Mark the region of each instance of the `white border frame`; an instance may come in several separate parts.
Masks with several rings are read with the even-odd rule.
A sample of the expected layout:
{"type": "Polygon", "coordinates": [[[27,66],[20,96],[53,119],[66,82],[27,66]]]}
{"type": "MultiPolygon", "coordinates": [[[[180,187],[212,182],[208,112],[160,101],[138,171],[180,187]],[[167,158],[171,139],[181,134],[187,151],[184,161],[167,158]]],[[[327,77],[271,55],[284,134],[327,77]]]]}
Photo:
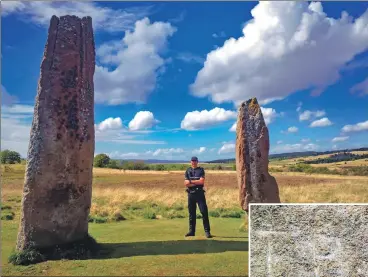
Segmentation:
{"type": "Polygon", "coordinates": [[[249,203],[248,216],[248,277],[252,277],[251,272],[251,235],[250,237],[251,229],[251,217],[250,215],[252,206],[368,206],[368,203],[249,203]]]}

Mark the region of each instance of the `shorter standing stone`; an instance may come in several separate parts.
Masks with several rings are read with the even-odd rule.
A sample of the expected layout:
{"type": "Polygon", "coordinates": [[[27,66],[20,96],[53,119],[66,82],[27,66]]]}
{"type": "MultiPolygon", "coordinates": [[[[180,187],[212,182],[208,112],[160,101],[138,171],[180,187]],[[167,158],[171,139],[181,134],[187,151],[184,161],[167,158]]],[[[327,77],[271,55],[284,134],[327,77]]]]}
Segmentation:
{"type": "Polygon", "coordinates": [[[238,114],[236,134],[236,164],[240,204],[243,210],[248,211],[248,207],[249,203],[280,203],[278,186],[276,180],[268,172],[269,144],[269,133],[263,117],[261,109],[255,97],[242,103],[239,109],[238,114]]]}

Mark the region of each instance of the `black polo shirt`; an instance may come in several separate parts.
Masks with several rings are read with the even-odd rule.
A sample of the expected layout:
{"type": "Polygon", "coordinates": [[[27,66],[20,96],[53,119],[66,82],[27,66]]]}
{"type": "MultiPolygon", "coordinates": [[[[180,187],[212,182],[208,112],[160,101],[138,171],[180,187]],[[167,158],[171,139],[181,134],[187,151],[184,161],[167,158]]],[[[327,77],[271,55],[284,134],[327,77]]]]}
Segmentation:
{"type": "MultiPolygon", "coordinates": [[[[185,175],[185,180],[198,180],[203,177],[204,179],[205,177],[205,172],[203,168],[202,167],[198,167],[194,168],[190,167],[186,170],[185,175]]],[[[194,187],[203,187],[203,185],[197,185],[194,187]]]]}

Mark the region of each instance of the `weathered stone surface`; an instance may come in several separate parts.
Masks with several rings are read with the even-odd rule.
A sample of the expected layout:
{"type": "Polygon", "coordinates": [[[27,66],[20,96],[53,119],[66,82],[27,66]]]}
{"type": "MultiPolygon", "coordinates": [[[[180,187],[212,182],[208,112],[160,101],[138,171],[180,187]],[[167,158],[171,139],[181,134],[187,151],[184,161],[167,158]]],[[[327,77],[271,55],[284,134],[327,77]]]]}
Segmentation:
{"type": "Polygon", "coordinates": [[[74,241],[86,236],[88,232],[88,217],[91,203],[92,185],[92,175],[95,139],[94,128],[94,87],[93,78],[95,66],[95,50],[92,23],[92,18],[86,17],[81,19],[75,16],[63,16],[59,18],[52,16],[50,24],[47,41],[42,62],[31,132],[22,203],[22,212],[17,244],[17,250],[23,250],[31,246],[41,248],[74,241]]]}
{"type": "Polygon", "coordinates": [[[362,205],[250,205],[250,277],[279,277],[283,276],[298,277],[366,277],[368,273],[368,206],[362,205]]]}
{"type": "Polygon", "coordinates": [[[236,134],[236,164],[240,204],[243,210],[248,211],[248,206],[250,202],[261,203],[280,203],[278,187],[275,178],[268,173],[269,139],[268,129],[265,123],[260,106],[255,97],[241,104],[238,113],[236,134]]]}

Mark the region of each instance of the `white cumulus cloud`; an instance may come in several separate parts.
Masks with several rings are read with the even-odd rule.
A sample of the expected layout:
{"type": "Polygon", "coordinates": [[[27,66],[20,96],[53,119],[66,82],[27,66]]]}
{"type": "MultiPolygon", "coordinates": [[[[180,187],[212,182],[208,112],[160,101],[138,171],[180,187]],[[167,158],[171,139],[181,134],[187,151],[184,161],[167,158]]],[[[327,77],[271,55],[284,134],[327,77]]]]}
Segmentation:
{"type": "Polygon", "coordinates": [[[164,72],[166,61],[161,55],[166,48],[168,38],[173,35],[176,30],[170,23],[158,22],[151,23],[147,17],[136,22],[133,31],[127,31],[124,38],[120,41],[111,41],[101,45],[96,51],[99,60],[107,65],[97,65],[94,76],[95,86],[95,99],[97,103],[105,103],[109,105],[117,105],[131,102],[140,103],[144,103],[151,92],[155,89],[158,76],[164,72]],[[116,66],[114,69],[110,70],[108,66],[112,64],[116,66]]]}
{"type": "Polygon", "coordinates": [[[141,19],[150,14],[152,7],[150,6],[142,6],[123,9],[114,9],[89,1],[72,2],[64,1],[2,1],[1,4],[2,12],[2,16],[7,16],[11,14],[21,17],[21,19],[41,26],[48,27],[50,22],[51,15],[62,16],[67,14],[71,15],[75,15],[80,17],[91,16],[94,30],[106,32],[120,32],[132,29],[136,21],[141,19]]]}
{"type": "Polygon", "coordinates": [[[21,11],[25,9],[26,8],[26,4],[20,1],[3,1],[1,2],[2,14],[4,16],[6,16],[12,13],[21,11]]]}
{"type": "Polygon", "coordinates": [[[271,146],[271,150],[270,153],[281,153],[294,152],[309,151],[313,151],[318,150],[319,146],[319,145],[311,143],[297,143],[293,144],[279,144],[275,146],[271,146]]]}
{"type": "Polygon", "coordinates": [[[309,120],[313,118],[318,118],[323,116],[327,114],[326,113],[324,110],[320,110],[314,111],[306,110],[299,115],[299,119],[300,121],[304,121],[309,120]]]}
{"type": "Polygon", "coordinates": [[[2,103],[1,110],[1,149],[3,150],[7,149],[12,150],[18,152],[21,156],[25,158],[27,157],[28,147],[30,139],[30,134],[32,121],[34,110],[34,106],[30,105],[16,104],[10,104],[16,101],[16,97],[6,92],[8,97],[11,101],[10,102],[2,103]]]}
{"type": "Polygon", "coordinates": [[[11,104],[13,105],[6,106],[2,106],[2,114],[6,117],[12,117],[12,118],[20,116],[23,117],[23,116],[28,117],[33,115],[34,110],[34,106],[29,105],[15,104],[11,104]]]}
{"type": "Polygon", "coordinates": [[[152,154],[154,156],[170,155],[175,154],[179,154],[184,153],[184,150],[181,148],[161,148],[154,151],[148,151],[147,154],[152,154]]]}
{"type": "Polygon", "coordinates": [[[221,38],[226,37],[226,33],[223,31],[222,31],[218,33],[213,33],[212,36],[214,38],[221,38]]]}
{"type": "Polygon", "coordinates": [[[358,54],[368,49],[368,9],[358,18],[354,18],[342,11],[341,18],[335,19],[324,14],[321,2],[279,1],[261,1],[250,11],[253,18],[244,25],[242,37],[236,38],[230,38],[220,47],[208,53],[204,66],[198,73],[194,82],[191,86],[192,93],[198,97],[210,97],[214,103],[233,102],[237,105],[241,102],[255,96],[261,104],[284,98],[293,93],[305,89],[311,89],[313,94],[317,95],[330,85],[335,83],[340,77],[339,71],[358,54]]]}
{"type": "Polygon", "coordinates": [[[324,118],[317,120],[313,121],[310,125],[310,127],[324,127],[329,126],[333,124],[327,117],[324,117],[324,118]]]}
{"type": "Polygon", "coordinates": [[[350,90],[351,93],[357,93],[362,96],[367,95],[368,95],[368,78],[366,78],[366,79],[359,83],[353,86],[350,90]]]}
{"type": "Polygon", "coordinates": [[[220,149],[218,150],[218,154],[223,154],[235,152],[235,143],[224,143],[220,149]]]}
{"type": "Polygon", "coordinates": [[[166,144],[166,141],[158,141],[147,139],[146,135],[154,132],[150,130],[140,130],[148,121],[141,120],[140,116],[136,117],[133,126],[133,130],[128,128],[124,126],[121,118],[119,117],[114,118],[112,117],[108,118],[97,124],[95,124],[95,136],[96,142],[103,142],[125,144],[166,144]]]}
{"type": "Polygon", "coordinates": [[[135,158],[139,158],[142,154],[136,152],[120,153],[119,151],[115,151],[110,153],[107,155],[111,158],[119,159],[118,158],[124,159],[135,158]]]}
{"type": "Polygon", "coordinates": [[[188,112],[185,116],[181,123],[181,128],[187,130],[197,130],[202,129],[208,126],[213,126],[222,123],[231,119],[235,119],[237,116],[237,112],[228,110],[221,108],[217,107],[209,111],[207,110],[188,112]]]}
{"type": "Polygon", "coordinates": [[[229,131],[234,132],[236,132],[237,124],[237,122],[235,122],[231,127],[229,130],[229,131]]]}
{"type": "Polygon", "coordinates": [[[298,102],[298,105],[296,111],[299,112],[301,111],[302,105],[303,103],[302,102],[298,102]]]}
{"type": "Polygon", "coordinates": [[[298,132],[298,128],[294,126],[290,127],[289,127],[287,131],[290,133],[294,133],[298,132]]]}
{"type": "Polygon", "coordinates": [[[2,84],[1,86],[1,105],[11,105],[17,102],[18,98],[14,96],[10,94],[9,94],[5,87],[2,84]]]}
{"type": "Polygon", "coordinates": [[[182,158],[180,155],[186,152],[181,148],[158,148],[160,149],[146,151],[138,153],[139,152],[130,152],[124,153],[117,151],[115,151],[109,154],[109,156],[114,158],[129,159],[158,159],[156,158],[165,159],[169,159],[176,158],[174,159],[182,158]]]}
{"type": "Polygon", "coordinates": [[[178,59],[184,62],[189,63],[194,63],[203,64],[204,62],[204,58],[201,57],[201,56],[193,54],[193,53],[188,52],[184,52],[177,55],[177,59],[178,59]]]}
{"type": "Polygon", "coordinates": [[[305,145],[304,145],[303,149],[307,151],[313,151],[318,149],[319,147],[317,144],[309,143],[305,145]]]}
{"type": "Polygon", "coordinates": [[[29,142],[30,140],[31,122],[20,119],[6,117],[5,119],[2,114],[1,123],[1,149],[3,150],[7,149],[18,152],[22,157],[26,158],[27,156],[29,142]]]}
{"type": "Polygon", "coordinates": [[[153,113],[149,111],[139,111],[135,116],[129,123],[129,129],[134,131],[139,130],[141,130],[153,127],[156,124],[160,122],[159,120],[155,119],[153,113]]]}
{"type": "Polygon", "coordinates": [[[206,151],[206,147],[201,147],[198,149],[193,150],[193,154],[200,154],[205,152],[206,151]]]}
{"type": "Polygon", "coordinates": [[[119,129],[123,127],[122,121],[120,117],[114,118],[111,117],[106,119],[105,120],[98,124],[96,126],[98,130],[102,131],[114,129],[119,129]]]}
{"type": "Polygon", "coordinates": [[[345,136],[341,137],[336,137],[332,139],[332,142],[341,142],[345,141],[349,139],[349,136],[345,136]]]}
{"type": "Polygon", "coordinates": [[[368,129],[368,119],[367,121],[358,123],[353,125],[346,125],[342,128],[342,132],[352,132],[367,131],[368,129]]]}
{"type": "Polygon", "coordinates": [[[268,125],[273,122],[276,117],[279,116],[276,111],[275,109],[271,108],[265,108],[261,107],[261,110],[266,124],[268,125]]]}

